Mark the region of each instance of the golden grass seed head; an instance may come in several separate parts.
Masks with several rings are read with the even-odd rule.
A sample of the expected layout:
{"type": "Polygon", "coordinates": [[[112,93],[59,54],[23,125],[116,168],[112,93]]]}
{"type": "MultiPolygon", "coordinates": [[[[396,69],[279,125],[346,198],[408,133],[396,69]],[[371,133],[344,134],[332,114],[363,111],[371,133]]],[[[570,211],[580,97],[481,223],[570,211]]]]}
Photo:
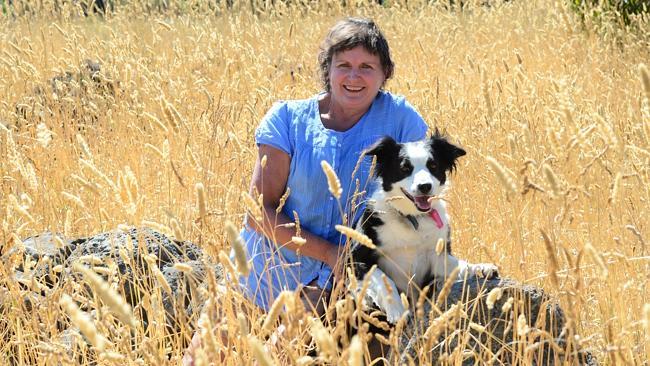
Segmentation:
{"type": "Polygon", "coordinates": [[[171,148],[170,143],[168,139],[164,139],[162,146],[162,150],[163,161],[167,162],[170,161],[171,153],[171,148]]]}
{"type": "Polygon", "coordinates": [[[93,155],[87,143],[81,134],[76,134],[75,138],[76,138],[77,142],[81,148],[86,160],[93,162],[93,155]]]}
{"type": "Polygon", "coordinates": [[[488,156],[486,159],[491,168],[495,173],[497,177],[502,184],[506,189],[507,193],[515,193],[517,189],[516,188],[516,184],[514,180],[508,172],[507,169],[502,166],[497,160],[492,157],[488,156]]]}
{"type": "Polygon", "coordinates": [[[389,296],[389,304],[391,300],[392,301],[393,288],[391,285],[389,278],[383,273],[382,272],[381,278],[384,286],[386,290],[386,292],[389,296]]]}
{"type": "Polygon", "coordinates": [[[548,259],[549,267],[549,274],[551,281],[556,288],[559,288],[560,284],[557,276],[557,272],[559,268],[558,260],[557,260],[554,247],[549,237],[544,230],[540,229],[540,232],[543,238],[548,259]]]}
{"type": "Polygon", "coordinates": [[[301,236],[301,228],[300,219],[298,213],[294,210],[291,212],[293,213],[295,228],[295,236],[301,236]]]}
{"type": "Polygon", "coordinates": [[[487,329],[483,326],[479,324],[472,322],[469,323],[469,328],[479,333],[484,333],[486,330],[487,329]]]}
{"type": "Polygon", "coordinates": [[[158,266],[158,259],[156,255],[152,254],[148,254],[144,256],[144,258],[148,265],[149,269],[161,287],[163,291],[169,295],[173,295],[173,290],[158,266]]]}
{"type": "Polygon", "coordinates": [[[112,352],[104,352],[100,353],[99,358],[102,361],[107,361],[111,363],[117,363],[126,361],[126,356],[123,355],[117,352],[110,351],[112,352]]]}
{"type": "Polygon", "coordinates": [[[177,112],[171,103],[169,103],[164,97],[160,97],[160,106],[163,111],[164,116],[166,121],[169,126],[171,126],[175,133],[179,133],[179,122],[177,118],[178,113],[177,112]]]}
{"type": "Polygon", "coordinates": [[[448,276],[444,284],[437,297],[436,301],[436,305],[440,307],[445,300],[449,294],[454,283],[457,281],[460,270],[457,266],[448,276]]]}
{"type": "Polygon", "coordinates": [[[92,320],[86,313],[80,310],[71,297],[64,293],[60,298],[59,303],[61,306],[70,317],[73,324],[78,327],[83,334],[96,349],[101,352],[103,351],[108,343],[104,336],[99,333],[92,320]]]}
{"type": "Polygon", "coordinates": [[[253,219],[259,223],[263,221],[262,211],[262,207],[258,203],[248,192],[242,192],[241,198],[247,210],[247,214],[252,215],[253,219]]]}
{"type": "Polygon", "coordinates": [[[128,199],[131,204],[135,205],[139,200],[139,187],[137,178],[131,168],[128,165],[123,168],[124,172],[123,179],[127,193],[128,199]]]}
{"type": "Polygon", "coordinates": [[[203,184],[199,182],[200,183],[196,183],[195,188],[196,194],[197,206],[199,214],[199,218],[201,221],[205,220],[206,214],[207,213],[206,204],[205,190],[203,184]]]}
{"type": "Polygon", "coordinates": [[[430,322],[429,326],[425,331],[423,337],[426,343],[426,349],[430,349],[437,340],[440,335],[445,329],[449,329],[455,326],[462,314],[460,304],[454,304],[449,307],[449,309],[435,318],[430,322]]]}
{"type": "Polygon", "coordinates": [[[364,234],[359,232],[352,228],[342,225],[336,225],[335,228],[336,230],[345,235],[352,240],[358,242],[358,243],[371,249],[376,249],[375,245],[369,237],[364,234]]]}
{"type": "Polygon", "coordinates": [[[100,190],[98,185],[94,183],[92,183],[88,181],[82,177],[75,174],[71,174],[70,177],[82,186],[92,192],[95,196],[99,196],[100,194],[100,190]]]}
{"type": "Polygon", "coordinates": [[[350,267],[346,267],[346,274],[347,278],[350,282],[350,288],[353,289],[357,289],[358,286],[357,279],[352,270],[350,267]]]}
{"type": "Polygon", "coordinates": [[[494,308],[494,304],[502,297],[503,291],[501,287],[495,287],[489,292],[486,300],[486,304],[488,308],[490,310],[494,308]]]}
{"type": "Polygon", "coordinates": [[[520,314],[518,317],[516,327],[518,335],[520,336],[524,336],[528,333],[530,329],[527,323],[526,317],[525,314],[520,314]]]}
{"type": "Polygon", "coordinates": [[[407,309],[409,308],[409,302],[408,298],[404,293],[400,293],[400,299],[404,308],[407,309]]]}
{"type": "Polygon", "coordinates": [[[545,177],[551,188],[551,192],[552,192],[554,197],[558,197],[562,195],[559,180],[553,171],[551,167],[547,164],[543,164],[542,169],[545,177]]]}
{"type": "Polygon", "coordinates": [[[240,237],[237,229],[233,223],[228,220],[225,225],[226,232],[230,243],[234,251],[237,267],[241,274],[248,275],[250,270],[250,266],[248,262],[247,257],[245,246],[240,237]]]}
{"type": "Polygon", "coordinates": [[[437,255],[441,255],[446,248],[445,241],[443,238],[439,238],[436,244],[435,250],[436,254],[437,255]]]}
{"type": "Polygon", "coordinates": [[[350,345],[348,349],[348,366],[363,366],[363,355],[364,357],[363,343],[360,339],[359,335],[354,335],[351,340],[350,345]]]}
{"type": "Polygon", "coordinates": [[[650,73],[647,67],[644,63],[639,65],[639,70],[640,76],[642,83],[644,92],[647,99],[650,103],[650,73]]]}
{"type": "Polygon", "coordinates": [[[306,244],[306,239],[303,238],[298,236],[292,236],[291,241],[295,244],[300,247],[306,244]]]}
{"type": "Polygon", "coordinates": [[[285,191],[281,197],[280,198],[278,206],[276,209],[276,214],[281,212],[281,211],[285,204],[290,194],[290,187],[287,186],[285,191]]]}
{"type": "Polygon", "coordinates": [[[173,268],[184,273],[192,273],[193,271],[193,267],[185,263],[175,263],[173,266],[173,268]]]}
{"type": "Polygon", "coordinates": [[[264,320],[262,327],[262,332],[270,333],[278,318],[285,305],[286,300],[288,297],[293,295],[293,293],[288,291],[282,291],[275,300],[272,305],[264,320]]]}
{"type": "Polygon", "coordinates": [[[238,272],[229,257],[224,251],[220,250],[218,254],[218,259],[220,263],[224,266],[226,271],[230,276],[234,278],[238,277],[238,272]]]}
{"type": "Polygon", "coordinates": [[[152,125],[160,130],[165,134],[169,134],[169,130],[166,125],[162,122],[155,116],[147,112],[144,112],[143,115],[148,118],[152,125]]]}
{"type": "Polygon", "coordinates": [[[154,275],[159,284],[161,285],[163,290],[169,295],[173,295],[173,291],[170,285],[164,275],[157,266],[151,268],[154,275]]]}
{"type": "Polygon", "coordinates": [[[158,222],[150,220],[142,220],[141,223],[142,226],[151,228],[164,234],[170,236],[172,235],[172,230],[167,226],[158,222]]]}
{"type": "Polygon", "coordinates": [[[149,143],[145,143],[144,146],[146,148],[150,150],[161,160],[163,160],[164,156],[162,151],[155,146],[149,143]]]}
{"type": "Polygon", "coordinates": [[[80,210],[84,210],[86,207],[82,199],[78,196],[68,192],[62,191],[61,194],[63,198],[72,203],[80,209],[80,210]]]}
{"type": "Polygon", "coordinates": [[[78,263],[74,263],[73,268],[74,270],[82,273],[85,280],[89,283],[96,293],[111,310],[121,322],[135,329],[136,327],[136,323],[130,306],[121,295],[116,292],[106,281],[89,268],[78,263]]]}
{"type": "Polygon", "coordinates": [[[174,238],[179,241],[184,241],[184,235],[180,225],[177,219],[173,218],[170,222],[171,227],[173,232],[174,238]]]}
{"type": "Polygon", "coordinates": [[[330,192],[337,200],[341,198],[342,190],[341,184],[339,179],[336,173],[332,167],[326,160],[321,161],[321,166],[327,178],[328,186],[330,192]]]}
{"type": "Polygon", "coordinates": [[[317,345],[320,354],[327,360],[335,360],[337,356],[337,347],[335,342],[331,334],[318,318],[311,318],[309,324],[309,330],[317,345]]]}
{"type": "MultiPolygon", "coordinates": [[[[205,311],[200,315],[198,322],[198,331],[201,336],[201,348],[205,351],[208,356],[213,357],[218,357],[218,354],[223,351],[223,347],[219,343],[214,333],[218,331],[212,323],[211,320],[212,315],[205,311]]],[[[207,303],[206,301],[206,307],[207,309],[210,305],[207,304],[210,300],[209,298],[207,303]]]]}
{"type": "Polygon", "coordinates": [[[249,326],[249,322],[245,315],[241,312],[237,314],[237,319],[240,332],[240,334],[244,335],[248,335],[250,332],[249,326]]]}
{"type": "Polygon", "coordinates": [[[512,308],[513,303],[514,305],[514,299],[513,297],[509,297],[508,299],[503,305],[501,309],[502,311],[502,313],[508,313],[512,308]]]}
{"type": "Polygon", "coordinates": [[[254,357],[261,366],[272,366],[276,364],[271,357],[269,352],[265,348],[261,341],[259,341],[254,335],[249,335],[247,338],[247,342],[250,350],[251,350],[254,357]]]}
{"type": "Polygon", "coordinates": [[[103,173],[96,167],[92,161],[83,159],[78,159],[82,167],[90,171],[93,175],[106,183],[111,189],[113,193],[119,193],[119,190],[114,182],[103,173]]]}
{"type": "Polygon", "coordinates": [[[76,263],[82,264],[84,263],[89,264],[92,266],[101,265],[105,264],[102,258],[95,255],[89,254],[90,255],[85,255],[81,256],[77,259],[76,263]]]}
{"type": "Polygon", "coordinates": [[[590,256],[595,263],[600,268],[602,277],[607,279],[608,273],[608,269],[602,257],[596,250],[592,245],[591,243],[586,243],[584,247],[586,251],[590,256]]]}
{"type": "Polygon", "coordinates": [[[619,191],[622,178],[622,173],[618,172],[614,178],[613,183],[612,181],[612,186],[610,195],[608,199],[608,203],[611,205],[617,203],[617,198],[619,194],[619,191]]]}
{"type": "Polygon", "coordinates": [[[18,202],[18,200],[14,194],[10,194],[9,196],[9,200],[13,209],[30,223],[34,223],[36,222],[32,216],[27,210],[27,208],[22,205],[18,202]]]}

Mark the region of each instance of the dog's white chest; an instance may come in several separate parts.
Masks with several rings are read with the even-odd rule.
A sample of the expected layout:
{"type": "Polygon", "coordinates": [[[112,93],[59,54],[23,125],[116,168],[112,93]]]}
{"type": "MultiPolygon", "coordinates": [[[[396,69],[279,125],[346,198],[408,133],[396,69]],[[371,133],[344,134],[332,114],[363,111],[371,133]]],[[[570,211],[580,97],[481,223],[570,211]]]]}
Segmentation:
{"type": "Polygon", "coordinates": [[[440,238],[447,240],[449,226],[446,219],[442,228],[438,228],[434,220],[426,216],[418,218],[418,229],[403,217],[392,215],[387,215],[381,219],[385,224],[376,228],[379,241],[379,249],[384,253],[379,262],[379,266],[389,277],[393,279],[400,291],[406,292],[410,284],[420,285],[424,277],[428,275],[435,257],[436,244],[440,238]]]}

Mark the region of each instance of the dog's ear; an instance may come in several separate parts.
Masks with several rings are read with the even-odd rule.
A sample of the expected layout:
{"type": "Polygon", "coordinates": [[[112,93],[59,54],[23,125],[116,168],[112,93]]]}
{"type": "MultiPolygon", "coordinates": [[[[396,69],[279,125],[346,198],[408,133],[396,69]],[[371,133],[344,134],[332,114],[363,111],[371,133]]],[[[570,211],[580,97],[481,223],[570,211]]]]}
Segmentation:
{"type": "Polygon", "coordinates": [[[383,170],[390,164],[391,160],[395,160],[395,159],[399,154],[401,148],[400,144],[396,142],[393,138],[389,136],[385,136],[371,146],[366,150],[364,154],[368,156],[373,156],[373,155],[377,157],[377,167],[375,171],[375,175],[380,175],[383,170]]]}
{"type": "Polygon", "coordinates": [[[365,151],[365,155],[373,155],[378,157],[385,156],[393,156],[397,153],[399,153],[400,147],[398,143],[390,136],[385,136],[371,146],[365,151]]]}
{"type": "Polygon", "coordinates": [[[437,128],[430,139],[431,148],[435,159],[438,160],[446,166],[446,170],[452,172],[456,167],[457,159],[467,154],[466,151],[460,147],[453,144],[448,141],[445,135],[441,134],[437,128]]]}

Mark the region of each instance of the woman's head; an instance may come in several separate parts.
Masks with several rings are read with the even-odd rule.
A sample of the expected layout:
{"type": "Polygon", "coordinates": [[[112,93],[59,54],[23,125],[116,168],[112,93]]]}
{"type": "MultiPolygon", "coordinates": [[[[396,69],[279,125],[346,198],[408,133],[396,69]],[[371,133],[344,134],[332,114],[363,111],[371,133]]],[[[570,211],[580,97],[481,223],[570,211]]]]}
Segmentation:
{"type": "Polygon", "coordinates": [[[318,57],[320,72],[320,76],[323,86],[327,92],[331,92],[330,76],[332,61],[335,54],[361,46],[369,53],[378,56],[384,76],[384,81],[393,76],[394,64],[391,59],[388,43],[379,28],[372,20],[364,18],[346,18],[336,23],[330,30],[328,34],[322,43],[318,57]]]}

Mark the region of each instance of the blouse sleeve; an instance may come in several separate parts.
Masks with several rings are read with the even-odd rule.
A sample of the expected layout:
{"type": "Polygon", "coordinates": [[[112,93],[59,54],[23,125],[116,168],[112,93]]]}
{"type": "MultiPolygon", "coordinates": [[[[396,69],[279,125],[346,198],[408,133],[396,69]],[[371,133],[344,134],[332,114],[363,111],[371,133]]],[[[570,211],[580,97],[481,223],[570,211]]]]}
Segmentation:
{"type": "Polygon", "coordinates": [[[255,141],[258,146],[262,144],[272,146],[285,152],[290,156],[292,156],[292,146],[290,138],[290,127],[289,129],[290,118],[288,114],[286,102],[276,102],[263,118],[255,133],[255,141]]]}
{"type": "Polygon", "coordinates": [[[426,138],[428,126],[422,117],[409,102],[404,99],[401,108],[402,122],[400,125],[400,129],[397,133],[398,137],[401,142],[409,142],[421,140],[426,138]]]}

